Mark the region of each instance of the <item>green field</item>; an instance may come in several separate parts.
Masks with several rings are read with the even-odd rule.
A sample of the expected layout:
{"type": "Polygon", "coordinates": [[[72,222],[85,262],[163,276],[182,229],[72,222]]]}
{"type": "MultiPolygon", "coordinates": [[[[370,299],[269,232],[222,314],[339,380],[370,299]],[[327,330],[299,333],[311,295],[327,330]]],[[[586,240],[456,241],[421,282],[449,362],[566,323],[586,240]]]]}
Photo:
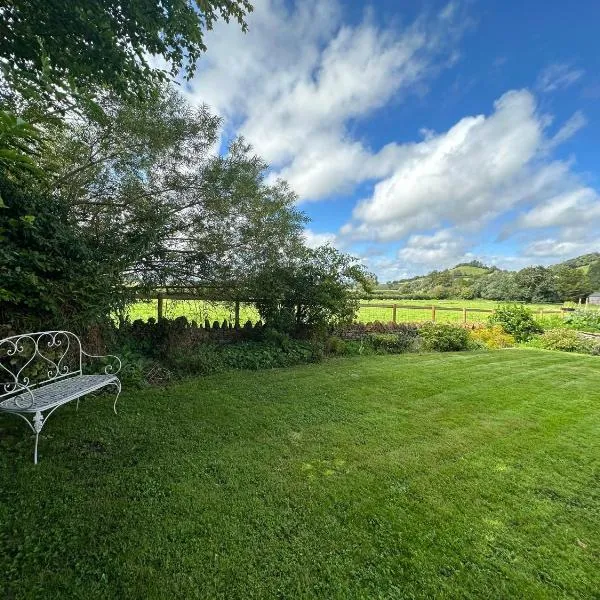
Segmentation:
{"type": "MultiPolygon", "coordinates": [[[[483,300],[405,300],[397,301],[373,299],[361,301],[363,303],[380,305],[376,308],[360,308],[357,318],[358,322],[382,321],[382,322],[392,321],[393,309],[384,307],[396,304],[400,307],[396,312],[398,322],[420,322],[431,320],[432,316],[431,306],[442,307],[484,309],[493,310],[499,303],[495,301],[483,300]],[[423,306],[423,310],[403,309],[404,305],[423,306]]],[[[183,316],[202,324],[207,317],[211,323],[217,319],[220,323],[225,319],[232,322],[234,318],[233,304],[218,302],[194,301],[190,300],[166,301],[164,303],[164,315],[169,318],[183,316]]],[[[131,306],[128,314],[132,320],[141,318],[145,320],[150,317],[157,318],[157,302],[140,302],[131,306]]],[[[461,322],[464,317],[462,311],[436,310],[436,321],[445,322],[461,322]]],[[[240,313],[241,322],[248,320],[255,322],[259,319],[258,311],[251,305],[242,305],[240,313]]],[[[561,305],[529,304],[532,311],[558,311],[561,305]]],[[[480,322],[488,319],[488,313],[467,312],[467,322],[480,322]]],[[[560,319],[560,315],[555,315],[553,319],[560,319]]]]}
{"type": "MultiPolygon", "coordinates": [[[[164,300],[163,309],[165,318],[173,319],[183,315],[190,320],[194,320],[203,325],[206,318],[212,323],[216,320],[222,323],[225,319],[229,322],[234,322],[234,303],[213,302],[198,300],[164,300]]],[[[127,313],[131,320],[140,319],[157,318],[157,300],[146,302],[139,302],[130,306],[127,313]]],[[[240,308],[240,319],[242,324],[248,320],[255,322],[259,320],[258,311],[251,304],[242,304],[240,308]]]]}
{"type": "Polygon", "coordinates": [[[600,362],[594,357],[519,349],[494,352],[363,357],[266,372],[237,372],[198,379],[164,389],[124,390],[118,417],[112,413],[111,397],[91,398],[55,411],[41,436],[39,466],[31,464],[32,436],[18,418],[0,415],[0,597],[16,599],[147,599],[180,598],[235,599],[290,598],[322,599],[405,598],[597,598],[600,587],[600,493],[600,362]]]}
{"type": "MultiPolygon", "coordinates": [[[[440,322],[462,322],[464,318],[463,308],[472,309],[482,309],[491,311],[499,305],[498,301],[475,299],[477,300],[388,300],[372,299],[361,302],[372,305],[384,305],[376,308],[370,307],[361,308],[358,314],[359,322],[380,321],[386,322],[392,320],[393,310],[390,306],[394,304],[398,306],[395,319],[399,322],[423,322],[433,319],[432,306],[436,306],[435,319],[440,322]],[[423,310],[401,308],[405,306],[424,306],[423,310]],[[453,311],[443,309],[445,308],[462,309],[453,311]]],[[[543,320],[561,320],[561,314],[552,315],[549,311],[560,311],[561,305],[541,304],[528,304],[529,308],[536,313],[544,311],[550,314],[537,316],[543,320]]],[[[467,311],[467,322],[474,323],[486,321],[491,314],[484,312],[467,311]]]]}

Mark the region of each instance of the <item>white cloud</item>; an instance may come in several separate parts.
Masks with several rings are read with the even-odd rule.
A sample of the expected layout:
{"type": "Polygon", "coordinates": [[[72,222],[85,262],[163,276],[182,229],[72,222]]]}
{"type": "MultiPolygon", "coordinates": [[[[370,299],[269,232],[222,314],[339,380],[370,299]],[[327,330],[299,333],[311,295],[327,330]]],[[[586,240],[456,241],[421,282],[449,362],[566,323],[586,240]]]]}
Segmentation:
{"type": "Polygon", "coordinates": [[[336,234],[329,232],[325,232],[317,233],[307,228],[303,233],[306,245],[311,248],[315,248],[327,244],[336,245],[336,234]]]}
{"type": "Polygon", "coordinates": [[[577,111],[572,116],[547,143],[545,148],[547,151],[551,150],[570,138],[574,135],[587,124],[587,120],[581,111],[577,111]]]}
{"type": "Polygon", "coordinates": [[[524,229],[531,228],[564,227],[591,224],[600,219],[600,197],[596,191],[588,187],[580,187],[553,197],[550,201],[539,204],[521,216],[517,222],[517,226],[524,229]]]}
{"type": "Polygon", "coordinates": [[[584,70],[577,69],[566,63],[555,63],[546,67],[539,75],[536,87],[541,91],[547,93],[565,89],[577,82],[584,74],[584,70]]]}
{"type": "Polygon", "coordinates": [[[320,199],[339,191],[348,191],[359,182],[388,176],[399,157],[398,146],[392,143],[374,152],[362,141],[352,137],[348,125],[358,119],[363,119],[400,96],[410,93],[440,66],[434,64],[444,53],[452,57],[451,43],[461,32],[458,3],[451,3],[436,16],[423,17],[402,29],[377,26],[368,15],[356,26],[342,24],[339,4],[333,1],[306,0],[290,11],[283,0],[258,0],[249,19],[249,33],[243,36],[236,28],[220,25],[207,34],[208,53],[200,62],[199,72],[189,87],[188,94],[194,100],[208,103],[225,118],[227,128],[244,136],[272,166],[277,175],[284,177],[303,200],[320,199]]]}
{"type": "MultiPolygon", "coordinates": [[[[548,258],[552,260],[559,260],[567,257],[585,253],[591,249],[590,244],[583,242],[562,241],[550,238],[533,242],[527,245],[524,250],[525,255],[529,257],[535,257],[548,258]]],[[[530,264],[536,261],[530,261],[530,264]]]]}
{"type": "Polygon", "coordinates": [[[464,118],[446,132],[404,148],[404,158],[397,162],[393,175],[377,184],[372,197],[361,202],[354,211],[355,223],[344,228],[343,233],[361,239],[377,239],[381,241],[400,239],[411,232],[438,227],[447,220],[463,226],[481,222],[510,207],[516,200],[513,194],[506,194],[508,184],[518,185],[523,183],[524,169],[536,155],[542,139],[542,126],[536,114],[534,98],[528,91],[512,91],[501,97],[495,104],[495,111],[489,118],[482,115],[464,118]]]}
{"type": "Polygon", "coordinates": [[[548,150],[572,135],[586,123],[582,114],[578,112],[562,126],[554,137],[548,140],[544,131],[550,119],[538,113],[533,95],[527,90],[509,91],[494,103],[494,113],[463,118],[446,132],[435,135],[428,132],[426,139],[420,143],[396,147],[397,162],[393,174],[376,183],[372,196],[359,203],[353,212],[353,221],[343,226],[339,233],[346,239],[386,242],[404,239],[408,235],[450,226],[463,231],[475,231],[498,216],[518,207],[529,207],[517,221],[505,226],[504,238],[514,232],[516,227],[529,228],[576,225],[594,221],[599,207],[597,192],[580,182],[567,161],[547,161],[548,150]]]}
{"type": "Polygon", "coordinates": [[[405,246],[398,251],[397,256],[404,264],[423,266],[440,269],[450,266],[462,261],[465,257],[466,245],[464,239],[455,232],[449,229],[442,229],[431,235],[413,235],[408,238],[405,246]]]}

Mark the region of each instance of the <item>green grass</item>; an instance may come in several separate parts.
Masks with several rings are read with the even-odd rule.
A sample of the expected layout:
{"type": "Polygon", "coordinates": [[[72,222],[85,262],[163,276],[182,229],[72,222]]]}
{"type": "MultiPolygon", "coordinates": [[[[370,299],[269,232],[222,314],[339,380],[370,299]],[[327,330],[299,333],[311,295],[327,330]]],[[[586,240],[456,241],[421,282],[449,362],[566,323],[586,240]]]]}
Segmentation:
{"type": "MultiPolygon", "coordinates": [[[[497,301],[483,300],[384,300],[375,298],[361,301],[364,303],[382,305],[376,308],[370,307],[360,309],[357,316],[358,322],[368,322],[377,320],[385,322],[392,320],[392,309],[384,307],[394,304],[400,305],[423,306],[423,310],[397,308],[397,321],[402,322],[423,322],[431,319],[431,306],[461,308],[465,307],[470,308],[493,310],[499,303],[497,301]]],[[[177,301],[164,301],[164,313],[166,317],[171,318],[183,316],[202,324],[207,317],[211,323],[215,320],[221,322],[225,319],[233,322],[234,314],[233,305],[228,303],[185,300],[177,301]]],[[[141,319],[146,320],[151,317],[157,318],[157,305],[155,300],[150,302],[138,302],[130,307],[128,313],[132,320],[141,319]]],[[[436,320],[442,322],[462,322],[464,314],[460,311],[449,311],[437,310],[436,315],[436,320]]],[[[241,305],[240,318],[242,323],[248,320],[255,322],[260,318],[257,310],[251,305],[241,305]]],[[[468,322],[474,323],[486,321],[489,315],[485,313],[470,312],[467,316],[468,322]]],[[[537,304],[530,304],[529,306],[533,311],[546,310],[559,310],[560,305],[537,304]]],[[[560,319],[560,314],[554,317],[560,319]]]]}
{"type": "MultiPolygon", "coordinates": [[[[234,303],[213,302],[198,300],[163,300],[163,306],[164,316],[171,319],[184,316],[190,320],[196,320],[198,324],[204,325],[205,318],[209,320],[211,324],[216,320],[222,323],[225,319],[229,322],[234,322],[234,303]]],[[[149,318],[157,318],[157,300],[146,302],[137,302],[129,307],[127,313],[131,320],[141,319],[145,321],[149,318]]],[[[240,308],[240,320],[242,324],[249,319],[254,323],[260,318],[257,310],[252,305],[242,304],[240,308]]]]}
{"type": "Polygon", "coordinates": [[[362,357],[267,372],[239,372],[194,380],[165,389],[123,392],[119,416],[113,415],[109,397],[85,400],[77,413],[72,405],[60,408],[50,419],[41,441],[39,466],[31,464],[32,439],[18,419],[0,415],[0,598],[141,598],[240,598],[597,598],[600,585],[600,363],[597,358],[516,348],[500,352],[362,357]]]}
{"type": "MultiPolygon", "coordinates": [[[[477,299],[471,300],[387,300],[374,299],[363,302],[373,305],[377,304],[385,306],[397,304],[397,322],[423,322],[432,319],[432,305],[443,308],[463,308],[493,310],[501,303],[497,301],[477,299]],[[405,305],[412,306],[423,306],[423,310],[400,308],[405,305]]],[[[367,307],[359,309],[358,320],[364,322],[379,320],[384,322],[392,320],[392,309],[380,307],[367,307]]],[[[436,310],[436,321],[454,323],[462,322],[464,317],[462,311],[436,310]]],[[[467,312],[467,322],[472,323],[486,322],[491,313],[483,312],[467,312]]],[[[527,304],[529,308],[536,313],[540,311],[559,311],[561,305],[539,304],[527,304]]],[[[541,320],[551,320],[560,322],[561,314],[547,315],[541,320]]]]}

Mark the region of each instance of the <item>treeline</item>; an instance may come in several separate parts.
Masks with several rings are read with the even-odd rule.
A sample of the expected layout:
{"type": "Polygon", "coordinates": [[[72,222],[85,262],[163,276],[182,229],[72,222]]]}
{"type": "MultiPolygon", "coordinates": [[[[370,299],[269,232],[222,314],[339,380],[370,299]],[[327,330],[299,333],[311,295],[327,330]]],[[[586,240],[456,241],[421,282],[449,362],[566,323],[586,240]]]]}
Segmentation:
{"type": "Polygon", "coordinates": [[[502,301],[510,301],[548,303],[583,300],[593,291],[600,290],[600,253],[593,253],[549,267],[537,266],[527,267],[518,271],[509,271],[483,265],[478,261],[460,264],[453,268],[442,271],[434,271],[425,276],[387,283],[376,290],[376,295],[380,297],[393,297],[411,299],[474,299],[478,298],[502,301]]]}

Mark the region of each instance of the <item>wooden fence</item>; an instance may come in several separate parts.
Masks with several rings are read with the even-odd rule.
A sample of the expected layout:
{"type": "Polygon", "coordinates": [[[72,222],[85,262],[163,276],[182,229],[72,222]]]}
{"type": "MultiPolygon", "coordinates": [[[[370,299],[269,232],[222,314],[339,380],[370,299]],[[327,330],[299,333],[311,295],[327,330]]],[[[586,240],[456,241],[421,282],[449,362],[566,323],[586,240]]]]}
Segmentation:
{"type": "MultiPolygon", "coordinates": [[[[360,321],[374,321],[391,322],[396,323],[422,321],[447,321],[467,323],[485,320],[486,316],[494,313],[494,309],[463,307],[452,307],[440,305],[421,305],[390,303],[386,304],[366,302],[360,304],[360,321]],[[377,314],[368,319],[369,310],[377,310],[377,314]]],[[[202,298],[195,294],[187,292],[171,292],[165,293],[159,292],[149,298],[157,301],[157,319],[165,317],[165,300],[192,300],[210,302],[227,302],[222,300],[202,298]]],[[[240,327],[240,308],[242,304],[252,303],[251,298],[241,300],[228,300],[233,306],[232,320],[235,327],[240,327]]],[[[564,317],[571,309],[555,309],[550,308],[535,310],[534,315],[538,318],[554,315],[560,315],[564,317]]]]}
{"type": "MultiPolygon", "coordinates": [[[[469,319],[469,315],[480,315],[483,313],[490,315],[494,313],[495,309],[490,309],[463,307],[451,307],[432,304],[433,305],[386,304],[360,303],[360,309],[376,309],[380,310],[385,309],[391,311],[390,318],[382,319],[386,321],[396,323],[406,321],[398,316],[401,311],[420,311],[422,315],[426,315],[424,319],[412,318],[407,320],[410,321],[426,320],[435,322],[439,320],[448,320],[438,318],[440,314],[445,312],[460,313],[457,317],[449,320],[466,323],[470,320],[474,321],[480,319],[469,319]]],[[[564,316],[570,309],[541,309],[534,311],[534,315],[539,318],[552,315],[559,315],[564,316]]]]}

